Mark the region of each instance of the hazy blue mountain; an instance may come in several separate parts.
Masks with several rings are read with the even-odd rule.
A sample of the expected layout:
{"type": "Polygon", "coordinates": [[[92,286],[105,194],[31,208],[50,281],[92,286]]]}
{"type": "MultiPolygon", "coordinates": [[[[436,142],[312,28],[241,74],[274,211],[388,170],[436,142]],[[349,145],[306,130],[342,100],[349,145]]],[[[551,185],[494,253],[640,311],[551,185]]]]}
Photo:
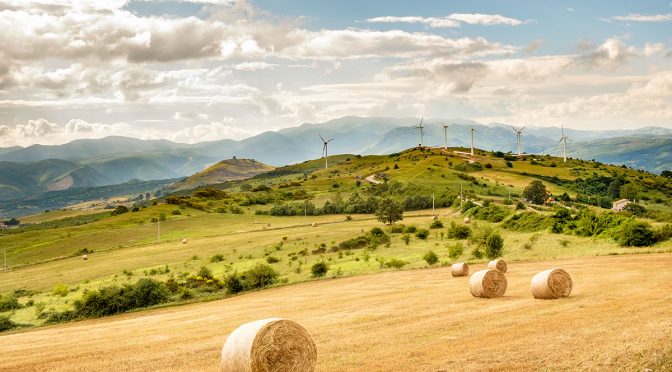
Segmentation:
{"type": "Polygon", "coordinates": [[[142,140],[133,138],[116,136],[111,136],[100,139],[83,139],[77,140],[61,145],[33,145],[25,148],[21,148],[10,151],[0,155],[0,160],[18,162],[34,162],[47,159],[56,159],[75,160],[116,155],[126,155],[134,153],[140,153],[161,150],[171,150],[179,148],[189,147],[189,145],[179,144],[166,140],[142,140]]]}
{"type": "MultiPolygon", "coordinates": [[[[0,199],[25,196],[49,190],[61,190],[77,187],[91,187],[123,183],[132,179],[151,180],[187,177],[223,160],[234,157],[254,159],[273,166],[287,165],[321,157],[323,147],[320,134],[326,139],[335,138],[329,145],[329,154],[349,153],[360,154],[384,154],[397,152],[420,143],[417,118],[374,118],[344,117],[323,123],[309,123],[275,132],[270,131],[239,141],[227,139],[193,144],[183,144],[162,140],[144,140],[122,137],[110,137],[92,140],[78,140],[62,145],[49,146],[37,145],[0,152],[0,199]]],[[[571,139],[568,148],[568,156],[630,166],[656,172],[671,168],[670,141],[672,130],[655,126],[631,130],[586,131],[567,129],[566,133],[571,139]]],[[[476,148],[507,152],[517,152],[515,132],[507,125],[497,123],[483,124],[465,119],[424,119],[424,145],[429,146],[444,146],[443,123],[448,124],[448,146],[470,147],[470,128],[476,129],[474,140],[476,148]]],[[[562,150],[558,141],[561,135],[561,128],[527,127],[522,132],[523,152],[560,155],[562,150]]]]}
{"type": "Polygon", "coordinates": [[[14,147],[0,148],[0,155],[17,150],[22,149],[22,147],[18,146],[12,146],[14,147]]]}

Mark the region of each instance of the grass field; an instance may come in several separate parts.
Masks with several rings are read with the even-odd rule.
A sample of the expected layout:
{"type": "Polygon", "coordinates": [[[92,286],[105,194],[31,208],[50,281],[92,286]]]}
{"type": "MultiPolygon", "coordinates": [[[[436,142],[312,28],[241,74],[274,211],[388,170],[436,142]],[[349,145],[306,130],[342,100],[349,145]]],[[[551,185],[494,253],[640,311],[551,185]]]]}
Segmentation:
{"type": "MultiPolygon", "coordinates": [[[[469,294],[466,277],[452,278],[448,267],[423,270],[398,271],[319,281],[271,289],[212,302],[160,309],[68,324],[0,336],[0,359],[5,370],[217,370],[220,350],[228,334],[238,325],[252,320],[275,316],[291,318],[305,326],[315,339],[318,349],[318,371],[457,370],[640,370],[646,368],[665,370],[672,368],[672,319],[669,315],[671,295],[669,284],[672,280],[672,254],[598,257],[515,263],[509,265],[507,294],[502,299],[475,299],[469,294]],[[560,300],[535,300],[530,296],[529,282],[534,273],[551,267],[562,267],[572,275],[575,285],[571,297],[560,300]]],[[[484,266],[474,265],[472,272],[484,266]]]]}

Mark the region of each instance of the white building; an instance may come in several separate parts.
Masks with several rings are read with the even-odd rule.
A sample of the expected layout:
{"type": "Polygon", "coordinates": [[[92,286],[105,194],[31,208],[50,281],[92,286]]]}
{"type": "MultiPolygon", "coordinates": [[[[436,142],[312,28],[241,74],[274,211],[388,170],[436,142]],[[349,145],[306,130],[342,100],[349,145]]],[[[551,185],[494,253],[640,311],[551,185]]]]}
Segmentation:
{"type": "Polygon", "coordinates": [[[631,202],[627,199],[621,199],[614,202],[613,201],[612,211],[618,212],[622,211],[625,207],[625,206],[629,204],[631,202]]]}

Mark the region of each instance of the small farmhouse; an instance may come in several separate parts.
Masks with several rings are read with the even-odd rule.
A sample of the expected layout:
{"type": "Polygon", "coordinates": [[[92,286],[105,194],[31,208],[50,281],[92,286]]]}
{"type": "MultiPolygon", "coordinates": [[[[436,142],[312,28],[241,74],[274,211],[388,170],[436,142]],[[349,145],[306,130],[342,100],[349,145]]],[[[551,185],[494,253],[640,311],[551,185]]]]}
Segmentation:
{"type": "Polygon", "coordinates": [[[627,199],[621,199],[614,202],[613,201],[612,211],[618,212],[622,211],[625,207],[625,206],[629,204],[631,202],[627,199]]]}

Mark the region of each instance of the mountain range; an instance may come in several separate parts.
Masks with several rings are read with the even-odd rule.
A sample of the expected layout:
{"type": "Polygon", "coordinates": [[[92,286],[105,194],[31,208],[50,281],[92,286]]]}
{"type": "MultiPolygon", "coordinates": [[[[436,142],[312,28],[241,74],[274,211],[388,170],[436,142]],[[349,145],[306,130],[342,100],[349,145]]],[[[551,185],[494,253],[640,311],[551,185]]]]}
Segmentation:
{"type": "MultiPolygon", "coordinates": [[[[419,144],[418,120],[414,118],[378,118],[344,117],[323,123],[307,124],[274,132],[270,131],[238,141],[229,139],[191,144],[178,143],[165,140],[145,140],[123,137],[112,137],[76,140],[62,145],[34,145],[24,148],[0,148],[0,199],[18,198],[50,190],[59,190],[77,187],[109,185],[126,182],[133,179],[152,180],[184,177],[197,173],[222,160],[234,157],[249,158],[274,166],[281,166],[321,157],[322,143],[319,137],[335,138],[329,145],[329,154],[383,154],[397,152],[419,144]]],[[[657,127],[648,127],[640,129],[596,131],[566,129],[565,133],[571,140],[568,145],[568,156],[594,160],[658,172],[672,168],[672,129],[657,127]]],[[[498,123],[482,124],[466,119],[424,120],[424,146],[444,146],[443,123],[448,124],[448,145],[467,147],[470,143],[470,128],[475,128],[475,147],[483,149],[507,152],[516,151],[515,134],[509,126],[498,123]]],[[[523,150],[529,153],[562,154],[558,141],[561,135],[560,127],[527,127],[522,134],[523,150]]]]}

